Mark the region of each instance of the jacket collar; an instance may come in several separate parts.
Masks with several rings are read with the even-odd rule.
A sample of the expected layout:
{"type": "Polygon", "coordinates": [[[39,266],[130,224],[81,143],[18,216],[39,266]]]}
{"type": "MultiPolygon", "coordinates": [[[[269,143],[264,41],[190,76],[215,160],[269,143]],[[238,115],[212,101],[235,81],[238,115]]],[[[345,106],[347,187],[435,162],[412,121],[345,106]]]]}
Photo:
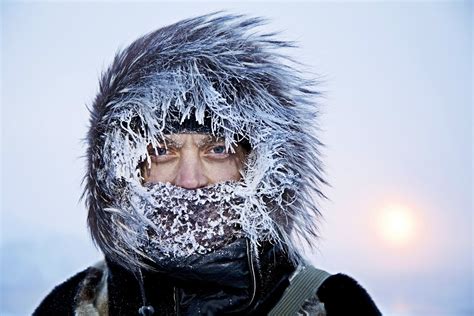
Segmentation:
{"type": "Polygon", "coordinates": [[[278,300],[288,284],[288,277],[294,270],[294,266],[277,246],[264,242],[259,249],[252,249],[251,243],[244,239],[238,239],[227,246],[208,255],[193,256],[177,261],[162,262],[156,265],[157,271],[143,271],[142,276],[138,273],[134,273],[107,259],[109,274],[107,284],[109,291],[109,311],[111,315],[120,314],[137,314],[140,307],[146,305],[152,305],[156,315],[168,314],[191,315],[199,314],[208,315],[219,315],[231,313],[259,314],[270,309],[278,300]]]}

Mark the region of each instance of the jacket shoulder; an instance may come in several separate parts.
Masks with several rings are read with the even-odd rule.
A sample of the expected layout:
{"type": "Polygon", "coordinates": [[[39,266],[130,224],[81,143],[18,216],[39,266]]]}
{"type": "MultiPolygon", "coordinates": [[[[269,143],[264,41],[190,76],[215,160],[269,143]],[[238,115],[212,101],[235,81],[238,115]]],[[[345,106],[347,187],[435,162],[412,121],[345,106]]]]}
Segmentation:
{"type": "Polygon", "coordinates": [[[364,315],[369,316],[382,315],[367,291],[355,280],[349,276],[339,273],[328,277],[322,284],[317,291],[317,295],[319,299],[324,305],[327,315],[327,316],[350,315],[364,315]]]}
{"type": "Polygon", "coordinates": [[[79,286],[88,274],[91,268],[87,268],[71,277],[64,282],[58,285],[44,298],[40,304],[33,313],[34,316],[51,315],[73,315],[73,310],[75,303],[75,297],[79,286]]]}

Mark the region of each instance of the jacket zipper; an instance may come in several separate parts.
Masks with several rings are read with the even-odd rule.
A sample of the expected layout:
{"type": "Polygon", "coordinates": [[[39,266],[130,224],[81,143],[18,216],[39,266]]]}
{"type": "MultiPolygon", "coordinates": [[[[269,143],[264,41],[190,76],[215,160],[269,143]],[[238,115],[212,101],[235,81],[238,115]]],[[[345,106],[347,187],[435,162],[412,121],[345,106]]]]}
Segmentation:
{"type": "Polygon", "coordinates": [[[251,246],[249,241],[248,239],[246,240],[247,246],[247,252],[249,268],[251,276],[252,285],[253,289],[252,296],[250,301],[247,305],[248,308],[253,302],[255,298],[256,294],[256,280],[254,263],[253,258],[253,253],[251,249],[250,250],[251,246]]]}
{"type": "Polygon", "coordinates": [[[253,256],[253,253],[251,249],[250,241],[247,238],[246,240],[247,256],[248,260],[249,270],[251,278],[252,293],[250,301],[244,306],[232,312],[233,313],[237,313],[241,312],[251,306],[256,296],[257,286],[253,256]]]}
{"type": "MultiPolygon", "coordinates": [[[[248,239],[246,239],[246,249],[250,274],[251,278],[252,293],[251,298],[247,305],[233,312],[233,313],[240,312],[251,306],[251,305],[255,299],[257,290],[255,270],[253,256],[253,252],[252,252],[250,243],[248,239]]],[[[179,295],[177,287],[173,287],[174,294],[175,310],[176,315],[178,316],[180,315],[179,300],[179,295]]]]}
{"type": "Polygon", "coordinates": [[[181,315],[180,314],[179,299],[178,287],[173,287],[173,292],[174,292],[173,296],[175,304],[175,312],[177,316],[181,315]]]}

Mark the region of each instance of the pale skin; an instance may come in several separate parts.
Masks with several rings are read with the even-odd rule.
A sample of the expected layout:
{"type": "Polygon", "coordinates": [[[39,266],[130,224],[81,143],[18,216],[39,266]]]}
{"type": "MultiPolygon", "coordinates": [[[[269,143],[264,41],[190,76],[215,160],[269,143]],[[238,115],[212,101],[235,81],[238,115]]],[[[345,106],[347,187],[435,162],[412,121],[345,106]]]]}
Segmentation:
{"type": "Polygon", "coordinates": [[[187,189],[195,189],[226,181],[237,181],[241,179],[241,171],[243,167],[246,154],[246,150],[239,146],[234,147],[234,152],[226,151],[224,139],[211,136],[207,134],[174,134],[166,136],[166,147],[163,143],[159,148],[154,148],[150,145],[148,149],[151,160],[150,164],[144,163],[142,166],[142,176],[145,183],[169,183],[187,189]]]}

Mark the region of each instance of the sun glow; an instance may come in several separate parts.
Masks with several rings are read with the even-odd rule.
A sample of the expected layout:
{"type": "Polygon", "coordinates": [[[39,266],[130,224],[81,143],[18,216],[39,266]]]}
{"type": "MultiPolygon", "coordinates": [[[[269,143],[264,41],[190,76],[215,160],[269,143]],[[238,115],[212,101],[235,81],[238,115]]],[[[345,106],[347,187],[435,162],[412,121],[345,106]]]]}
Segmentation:
{"type": "Polygon", "coordinates": [[[400,206],[389,206],[381,210],[380,214],[379,227],[380,232],[385,240],[396,245],[402,245],[407,244],[413,241],[415,233],[415,219],[412,211],[406,207],[400,206]]]}

